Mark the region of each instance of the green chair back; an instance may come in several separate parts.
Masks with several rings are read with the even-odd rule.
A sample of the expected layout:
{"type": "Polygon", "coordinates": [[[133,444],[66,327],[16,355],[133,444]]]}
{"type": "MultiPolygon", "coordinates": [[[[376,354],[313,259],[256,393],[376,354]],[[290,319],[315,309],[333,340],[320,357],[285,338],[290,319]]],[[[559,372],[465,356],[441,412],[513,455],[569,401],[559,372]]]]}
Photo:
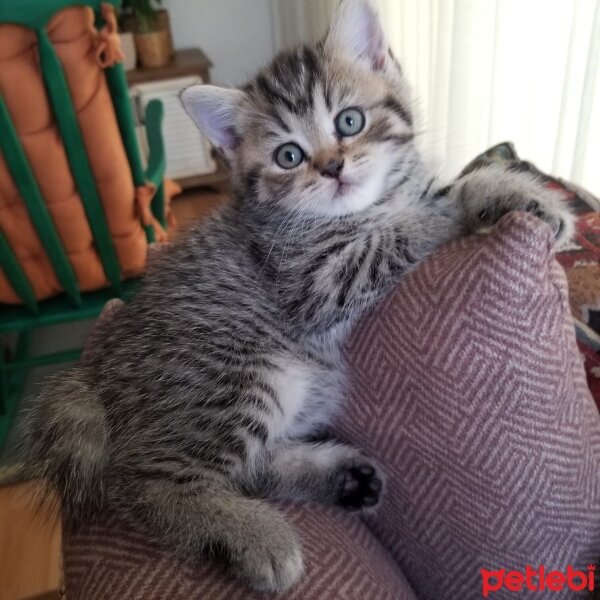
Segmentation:
{"type": "MultiPolygon", "coordinates": [[[[41,302],[37,301],[30,283],[0,228],[0,266],[23,303],[22,307],[0,305],[0,333],[17,332],[20,336],[9,361],[0,338],[0,444],[1,448],[25,381],[28,367],[76,359],[81,349],[37,357],[29,357],[29,343],[33,329],[42,326],[90,318],[98,315],[106,301],[112,297],[128,297],[135,289],[136,282],[123,282],[120,266],[85,147],[63,68],[46,31],[46,26],[57,12],[71,6],[87,6],[93,9],[98,29],[104,25],[100,6],[106,2],[118,9],[122,0],[1,0],[0,5],[0,24],[16,24],[34,30],[38,40],[39,62],[45,87],[78,191],[82,200],[98,254],[111,289],[82,295],[76,277],[38,185],[4,100],[0,93],[0,150],[28,211],[29,216],[65,294],[60,297],[41,302]]],[[[165,162],[160,126],[162,119],[162,105],[156,101],[150,102],[145,115],[151,149],[147,171],[143,169],[123,65],[117,64],[104,70],[135,186],[141,186],[150,181],[155,184],[157,191],[152,207],[158,220],[165,225],[163,185],[165,162]]],[[[147,226],[146,231],[149,241],[153,241],[153,230],[147,226]]]]}

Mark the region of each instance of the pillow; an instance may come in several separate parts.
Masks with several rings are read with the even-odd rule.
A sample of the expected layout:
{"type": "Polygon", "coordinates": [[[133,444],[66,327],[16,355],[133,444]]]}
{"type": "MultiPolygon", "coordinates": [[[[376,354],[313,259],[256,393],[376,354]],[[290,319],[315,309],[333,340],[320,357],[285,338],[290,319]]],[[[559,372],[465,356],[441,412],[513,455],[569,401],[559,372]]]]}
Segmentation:
{"type": "MultiPolygon", "coordinates": [[[[379,511],[368,519],[369,526],[399,564],[419,598],[433,600],[443,598],[467,600],[482,597],[485,571],[506,571],[487,578],[489,597],[512,598],[504,578],[507,571],[525,572],[527,566],[566,573],[569,564],[587,574],[587,566],[600,558],[600,417],[587,388],[580,354],[577,350],[564,273],[554,259],[551,230],[535,217],[515,212],[506,216],[488,235],[475,236],[447,244],[411,273],[358,329],[346,350],[352,376],[347,407],[338,426],[339,435],[361,446],[384,464],[388,486],[379,511]]],[[[520,576],[513,576],[508,585],[518,585],[527,590],[520,576]]]]}
{"type": "Polygon", "coordinates": [[[225,573],[224,569],[208,559],[184,562],[160,546],[147,535],[112,517],[99,524],[82,527],[75,533],[67,529],[63,533],[63,551],[67,596],[71,600],[265,600],[270,598],[292,600],[417,600],[396,564],[378,541],[356,515],[337,508],[311,504],[298,505],[279,503],[288,519],[302,539],[306,572],[301,582],[288,593],[274,596],[252,592],[246,586],[225,573]]]}

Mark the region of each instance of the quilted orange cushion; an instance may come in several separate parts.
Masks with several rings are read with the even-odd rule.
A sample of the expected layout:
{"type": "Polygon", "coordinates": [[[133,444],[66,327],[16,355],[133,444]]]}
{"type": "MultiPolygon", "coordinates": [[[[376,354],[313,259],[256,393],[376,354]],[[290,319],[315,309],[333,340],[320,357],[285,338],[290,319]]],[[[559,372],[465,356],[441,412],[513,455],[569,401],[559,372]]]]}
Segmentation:
{"type": "MultiPolygon", "coordinates": [[[[95,55],[96,35],[93,11],[87,7],[71,7],[56,14],[47,27],[48,35],[63,66],[89,159],[124,277],[135,277],[143,272],[146,260],[147,243],[144,231],[135,207],[134,185],[103,70],[98,64],[95,55]]],[[[93,243],[93,238],[46,93],[38,63],[37,42],[34,32],[19,26],[5,24],[0,26],[0,93],[4,99],[37,181],[82,290],[89,291],[107,286],[108,282],[93,243]]],[[[27,210],[4,161],[0,155],[0,226],[30,282],[38,300],[59,294],[62,290],[28,215],[27,210]]],[[[0,270],[0,303],[21,303],[4,274],[0,270]]]]}

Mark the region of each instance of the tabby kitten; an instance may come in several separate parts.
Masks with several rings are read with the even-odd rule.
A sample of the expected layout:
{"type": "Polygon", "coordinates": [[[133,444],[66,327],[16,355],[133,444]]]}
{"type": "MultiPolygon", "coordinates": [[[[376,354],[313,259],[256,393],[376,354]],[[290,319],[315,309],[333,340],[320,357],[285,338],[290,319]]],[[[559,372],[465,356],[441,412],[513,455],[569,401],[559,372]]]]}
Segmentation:
{"type": "Polygon", "coordinates": [[[259,497],[315,500],[357,511],[377,506],[384,479],[377,466],[358,449],[333,441],[308,441],[327,426],[343,397],[344,372],[339,349],[357,318],[380,299],[399,278],[442,243],[492,223],[509,210],[532,210],[553,227],[559,243],[570,236],[573,220],[555,193],[548,191],[534,175],[490,165],[465,174],[448,186],[440,187],[417,153],[406,85],[371,4],[365,0],[347,0],[340,5],[329,33],[320,44],[283,53],[241,90],[196,85],[181,95],[186,110],[230,162],[236,200],[160,253],[136,297],[96,334],[90,351],[70,374],[57,378],[45,389],[28,421],[32,468],[58,491],[67,517],[79,523],[106,506],[146,526],[149,532],[185,557],[213,550],[223,554],[234,573],[257,590],[280,592],[298,581],[304,568],[298,537],[276,509],[259,497]]]}

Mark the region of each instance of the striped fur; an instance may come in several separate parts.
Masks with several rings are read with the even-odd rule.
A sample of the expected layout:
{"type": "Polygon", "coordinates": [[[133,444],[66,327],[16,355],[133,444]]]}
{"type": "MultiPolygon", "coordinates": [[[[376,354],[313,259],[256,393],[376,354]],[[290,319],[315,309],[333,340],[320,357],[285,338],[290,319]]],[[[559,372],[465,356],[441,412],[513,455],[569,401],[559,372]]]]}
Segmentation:
{"type": "Polygon", "coordinates": [[[331,441],[314,442],[331,420],[343,395],[344,369],[339,348],[359,316],[381,298],[398,279],[442,243],[484,225],[509,210],[531,209],[555,227],[562,240],[570,234],[570,217],[557,198],[530,174],[510,172],[494,166],[468,173],[448,187],[437,183],[415,149],[407,89],[369,2],[349,0],[341,6],[328,37],[314,48],[306,47],[284,53],[241,90],[193,88],[182,96],[186,107],[230,161],[236,200],[159,255],[137,296],[96,333],[91,350],[70,374],[48,385],[28,421],[32,472],[46,478],[58,491],[68,518],[87,521],[102,506],[111,506],[130,519],[144,524],[158,539],[188,558],[207,550],[225,558],[238,576],[257,590],[280,591],[296,583],[302,572],[302,555],[296,536],[281,515],[258,497],[298,497],[367,511],[378,503],[383,478],[376,464],[354,448],[331,441]],[[360,107],[367,123],[360,134],[347,139],[335,134],[334,117],[347,107],[360,107]],[[284,170],[273,161],[276,148],[290,141],[302,146],[306,159],[297,169],[284,170]],[[323,175],[323,165],[334,158],[344,163],[339,178],[323,175]]]}

